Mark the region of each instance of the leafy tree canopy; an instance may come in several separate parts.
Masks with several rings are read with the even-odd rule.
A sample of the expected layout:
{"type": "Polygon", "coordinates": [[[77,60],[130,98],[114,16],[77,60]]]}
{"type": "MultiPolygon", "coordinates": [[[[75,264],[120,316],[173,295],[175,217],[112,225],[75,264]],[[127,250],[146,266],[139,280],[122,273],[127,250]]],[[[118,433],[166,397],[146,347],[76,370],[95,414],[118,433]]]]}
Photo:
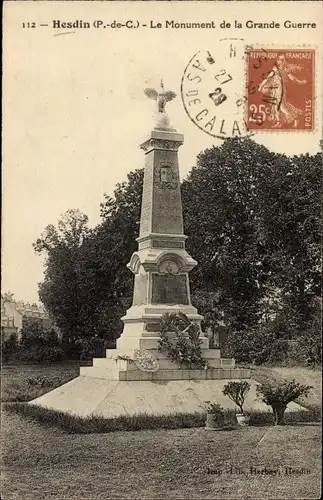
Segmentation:
{"type": "MultiPolygon", "coordinates": [[[[195,297],[202,314],[206,312],[206,322],[210,325],[221,323],[240,331],[255,326],[266,310],[269,315],[282,308],[290,312],[287,322],[303,331],[311,317],[313,297],[319,295],[320,273],[320,243],[319,238],[320,212],[320,179],[322,160],[320,154],[289,157],[273,152],[249,139],[232,139],[224,142],[221,146],[207,149],[198,156],[196,165],[182,184],[182,196],[185,231],[188,237],[187,249],[200,264],[190,273],[193,302],[195,297]]],[[[105,195],[101,208],[102,221],[92,231],[88,227],[87,216],[76,210],[69,210],[56,226],[49,225],[34,245],[35,251],[46,255],[45,279],[40,285],[40,297],[48,310],[53,315],[67,342],[72,344],[78,339],[95,336],[112,341],[122,332],[122,323],[120,318],[129,306],[132,294],[133,278],[126,265],[137,246],[135,239],[139,233],[139,228],[143,173],[142,169],[129,173],[126,181],[117,185],[112,197],[105,195]]]]}

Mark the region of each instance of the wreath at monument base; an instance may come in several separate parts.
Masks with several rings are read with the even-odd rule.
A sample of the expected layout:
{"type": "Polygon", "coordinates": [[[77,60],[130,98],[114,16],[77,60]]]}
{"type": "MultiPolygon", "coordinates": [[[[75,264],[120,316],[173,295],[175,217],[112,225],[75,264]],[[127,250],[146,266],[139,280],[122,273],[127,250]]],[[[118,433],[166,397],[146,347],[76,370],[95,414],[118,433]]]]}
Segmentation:
{"type": "Polygon", "coordinates": [[[159,345],[158,350],[162,351],[166,351],[166,355],[174,362],[178,363],[182,367],[188,369],[206,369],[210,366],[203,356],[201,346],[201,341],[199,337],[200,333],[200,328],[194,321],[190,321],[185,314],[180,312],[176,313],[167,313],[162,316],[161,323],[161,337],[159,341],[159,345]]]}

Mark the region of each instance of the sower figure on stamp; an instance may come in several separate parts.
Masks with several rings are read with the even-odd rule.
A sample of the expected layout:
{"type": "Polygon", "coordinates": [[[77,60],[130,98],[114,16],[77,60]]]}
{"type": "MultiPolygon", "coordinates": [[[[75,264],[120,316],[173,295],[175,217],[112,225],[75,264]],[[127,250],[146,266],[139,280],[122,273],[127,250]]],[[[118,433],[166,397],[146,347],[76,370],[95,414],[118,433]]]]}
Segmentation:
{"type": "Polygon", "coordinates": [[[269,120],[273,122],[272,128],[281,128],[283,123],[293,123],[293,128],[297,127],[299,121],[299,117],[303,114],[303,110],[297,108],[289,102],[286,90],[288,79],[297,84],[304,85],[308,81],[299,79],[292,73],[304,69],[300,66],[287,63],[284,53],[278,56],[276,63],[270,73],[261,83],[258,90],[264,93],[266,102],[270,103],[271,109],[269,120]]]}

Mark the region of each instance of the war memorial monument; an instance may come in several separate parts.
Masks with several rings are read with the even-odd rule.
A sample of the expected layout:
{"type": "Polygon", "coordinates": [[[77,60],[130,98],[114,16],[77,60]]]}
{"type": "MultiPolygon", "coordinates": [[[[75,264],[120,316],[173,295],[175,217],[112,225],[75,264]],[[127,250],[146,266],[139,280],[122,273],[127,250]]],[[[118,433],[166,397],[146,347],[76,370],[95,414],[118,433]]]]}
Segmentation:
{"type": "Polygon", "coordinates": [[[208,339],[203,333],[200,326],[203,318],[191,303],[189,279],[189,272],[198,264],[185,249],[186,238],[184,234],[178,159],[178,150],[185,138],[172,127],[166,109],[167,102],[176,97],[173,91],[165,91],[162,82],[160,90],[146,89],[145,93],[147,97],[156,101],[156,114],[155,125],[148,138],[140,146],[145,155],[145,166],[138,247],[127,266],[134,275],[134,285],[132,305],[122,319],[124,324],[123,333],[117,341],[116,349],[107,349],[105,358],[93,358],[93,366],[81,367],[79,377],[36,399],[30,403],[82,416],[94,414],[109,417],[142,413],[155,414],[198,411],[205,400],[214,400],[221,396],[222,387],[228,379],[250,379],[250,369],[236,368],[234,359],[221,359],[220,348],[210,349],[208,339]],[[160,335],[160,320],[163,314],[180,312],[185,314],[189,320],[195,322],[200,330],[200,339],[203,356],[209,365],[206,369],[185,369],[170,360],[163,351],[158,350],[160,335]],[[155,369],[146,368],[153,365],[155,369]]]}

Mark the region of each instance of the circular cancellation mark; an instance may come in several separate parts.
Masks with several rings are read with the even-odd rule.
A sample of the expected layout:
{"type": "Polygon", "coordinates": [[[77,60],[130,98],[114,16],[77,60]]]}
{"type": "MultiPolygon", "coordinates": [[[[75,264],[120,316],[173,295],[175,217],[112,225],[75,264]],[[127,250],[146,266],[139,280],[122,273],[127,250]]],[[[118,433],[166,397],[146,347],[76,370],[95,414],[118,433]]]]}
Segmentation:
{"type": "Polygon", "coordinates": [[[184,108],[191,121],[201,130],[211,136],[223,139],[234,137],[252,136],[254,132],[249,130],[245,120],[246,86],[245,67],[246,54],[248,49],[244,40],[240,39],[224,39],[215,43],[211,50],[200,50],[191,58],[185,69],[181,83],[181,95],[184,108]]]}

